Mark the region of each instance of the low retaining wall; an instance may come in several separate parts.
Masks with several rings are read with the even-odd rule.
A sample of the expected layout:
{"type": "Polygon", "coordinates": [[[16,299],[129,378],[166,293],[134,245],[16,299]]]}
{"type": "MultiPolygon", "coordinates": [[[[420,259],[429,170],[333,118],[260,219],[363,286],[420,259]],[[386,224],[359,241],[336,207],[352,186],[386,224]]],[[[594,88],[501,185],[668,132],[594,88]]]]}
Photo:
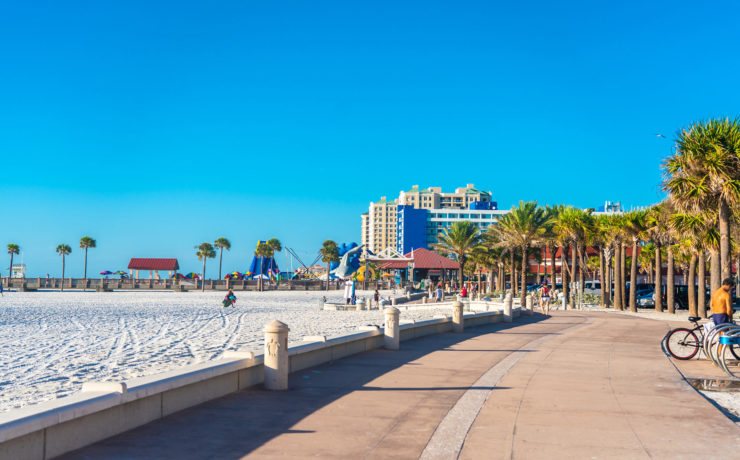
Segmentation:
{"type": "MultiPolygon", "coordinates": [[[[52,458],[143,425],[190,407],[260,384],[264,382],[264,357],[250,352],[226,352],[220,360],[188,366],[164,373],[123,382],[85,383],[79,394],[0,414],[0,458],[17,460],[52,458]]],[[[384,346],[384,329],[368,325],[357,333],[327,339],[321,336],[307,337],[308,343],[288,348],[290,373],[298,371],[384,346]]],[[[453,330],[452,318],[445,316],[425,321],[401,321],[399,327],[401,341],[453,330]]],[[[499,310],[464,314],[464,326],[472,327],[503,321],[503,315],[499,310]]],[[[519,309],[514,309],[512,315],[517,318],[521,313],[519,309]]]]}

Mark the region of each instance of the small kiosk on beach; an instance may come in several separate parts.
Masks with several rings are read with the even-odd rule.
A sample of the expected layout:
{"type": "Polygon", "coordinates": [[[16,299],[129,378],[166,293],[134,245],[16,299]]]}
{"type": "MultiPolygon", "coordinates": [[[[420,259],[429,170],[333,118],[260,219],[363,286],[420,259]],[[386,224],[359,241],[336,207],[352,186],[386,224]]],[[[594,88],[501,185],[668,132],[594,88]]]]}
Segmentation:
{"type": "Polygon", "coordinates": [[[149,279],[160,280],[159,271],[168,271],[168,278],[173,278],[179,269],[179,265],[176,258],[131,258],[128,267],[132,278],[134,278],[134,271],[135,273],[135,279],[139,279],[140,270],[148,270],[150,273],[149,279]]]}

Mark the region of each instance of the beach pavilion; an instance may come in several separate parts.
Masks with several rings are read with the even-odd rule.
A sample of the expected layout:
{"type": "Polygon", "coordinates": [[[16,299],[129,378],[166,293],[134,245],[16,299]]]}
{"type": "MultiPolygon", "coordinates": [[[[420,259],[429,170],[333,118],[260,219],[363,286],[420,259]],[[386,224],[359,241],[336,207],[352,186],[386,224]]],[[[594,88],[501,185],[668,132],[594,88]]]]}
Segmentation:
{"type": "Polygon", "coordinates": [[[139,274],[140,270],[148,270],[150,273],[149,279],[161,279],[159,275],[159,271],[168,271],[168,277],[172,279],[179,269],[179,265],[176,258],[131,258],[128,266],[132,279],[134,275],[135,270],[135,279],[139,280],[139,274]]]}
{"type": "Polygon", "coordinates": [[[404,272],[402,280],[407,279],[413,282],[417,282],[426,279],[430,279],[435,282],[442,281],[449,279],[455,279],[456,273],[460,267],[458,262],[445,257],[425,248],[418,248],[404,255],[402,259],[387,262],[379,266],[380,270],[399,270],[404,272]]]}

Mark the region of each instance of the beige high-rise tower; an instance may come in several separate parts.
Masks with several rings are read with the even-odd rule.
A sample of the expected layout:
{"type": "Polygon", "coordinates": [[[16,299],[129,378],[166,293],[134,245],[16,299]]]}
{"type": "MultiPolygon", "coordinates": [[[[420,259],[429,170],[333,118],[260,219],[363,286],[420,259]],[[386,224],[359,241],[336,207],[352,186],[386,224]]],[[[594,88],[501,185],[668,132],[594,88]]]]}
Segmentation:
{"type": "Polygon", "coordinates": [[[367,248],[374,253],[378,253],[388,247],[396,248],[396,229],[397,207],[397,200],[388,201],[386,197],[382,197],[379,201],[370,203],[369,212],[362,214],[362,243],[367,248]]]}
{"type": "Polygon", "coordinates": [[[472,183],[463,188],[457,188],[454,193],[443,193],[441,187],[431,187],[421,190],[418,185],[414,185],[410,190],[400,192],[398,199],[389,201],[386,197],[382,197],[380,201],[370,203],[368,212],[362,214],[362,244],[371,251],[376,254],[389,247],[396,249],[398,238],[397,205],[404,205],[411,206],[417,209],[468,209],[471,203],[478,202],[491,203],[491,192],[477,190],[472,183]]]}

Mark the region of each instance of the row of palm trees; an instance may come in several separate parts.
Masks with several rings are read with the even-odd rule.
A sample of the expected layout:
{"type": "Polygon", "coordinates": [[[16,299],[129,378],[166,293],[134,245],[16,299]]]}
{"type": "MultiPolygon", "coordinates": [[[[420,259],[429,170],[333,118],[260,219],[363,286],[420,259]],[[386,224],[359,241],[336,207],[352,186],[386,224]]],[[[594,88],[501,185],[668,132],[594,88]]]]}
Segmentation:
{"type": "Polygon", "coordinates": [[[550,255],[550,278],[554,280],[556,248],[560,249],[564,294],[573,306],[574,296],[568,296],[569,282],[578,279],[581,291],[588,268],[598,266],[603,306],[636,311],[636,282],[638,270],[654,274],[656,311],[663,311],[662,279],[664,256],[667,269],[665,304],[671,314],[675,309],[674,288],[676,267],[689,276],[684,282],[697,289],[689,289],[689,308],[692,314],[706,316],[705,279],[707,264],[712,292],[720,287],[722,279],[731,277],[732,260],[740,254],[738,228],[740,213],[740,119],[717,119],[696,123],[677,133],[674,153],[663,164],[664,188],[668,193],[666,200],[650,208],[621,214],[594,215],[592,211],[562,205],[542,207],[535,202],[521,202],[485,232],[480,232],[471,222],[457,222],[440,234],[436,249],[444,254],[454,254],[461,266],[459,281],[462,285],[465,265],[471,260],[478,268],[486,267],[495,277],[498,291],[504,289],[504,272],[510,272],[512,292],[519,293],[523,302],[526,295],[526,275],[531,248],[550,255]],[[587,247],[598,250],[597,260],[588,260],[587,247]],[[627,249],[631,246],[629,278],[627,274],[627,249]],[[628,279],[632,281],[627,295],[626,284],[628,279]]]}

